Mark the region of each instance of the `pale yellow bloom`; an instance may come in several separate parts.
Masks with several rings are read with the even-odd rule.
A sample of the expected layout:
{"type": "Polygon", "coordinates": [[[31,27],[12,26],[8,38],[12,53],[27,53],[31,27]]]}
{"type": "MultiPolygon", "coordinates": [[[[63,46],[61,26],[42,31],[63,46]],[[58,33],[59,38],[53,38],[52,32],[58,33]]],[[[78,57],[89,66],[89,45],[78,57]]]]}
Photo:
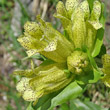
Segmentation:
{"type": "Polygon", "coordinates": [[[25,100],[30,101],[35,101],[37,100],[44,95],[53,92],[57,91],[63,88],[69,84],[70,82],[74,80],[74,76],[77,75],[83,75],[89,73],[92,69],[87,53],[81,51],[81,49],[85,46],[87,46],[90,51],[91,55],[93,51],[96,39],[96,34],[98,30],[98,29],[102,28],[102,24],[99,21],[99,20],[101,13],[101,3],[97,0],[94,3],[93,9],[91,13],[90,14],[89,5],[87,1],[87,0],[80,2],[80,0],[67,0],[65,4],[62,3],[64,2],[59,1],[56,7],[56,11],[57,11],[54,15],[55,17],[60,19],[64,30],[66,34],[66,37],[61,33],[55,29],[54,29],[50,23],[46,22],[43,21],[40,17],[41,16],[37,16],[38,23],[36,22],[27,22],[24,26],[24,34],[19,37],[18,40],[23,47],[27,50],[27,53],[29,57],[37,53],[38,52],[43,55],[49,59],[53,60],[55,62],[52,64],[45,65],[41,65],[38,67],[33,69],[27,70],[23,70],[15,71],[15,73],[24,77],[21,80],[17,85],[17,89],[21,94],[25,100]],[[66,70],[70,71],[68,72],[64,71],[66,70]]]}

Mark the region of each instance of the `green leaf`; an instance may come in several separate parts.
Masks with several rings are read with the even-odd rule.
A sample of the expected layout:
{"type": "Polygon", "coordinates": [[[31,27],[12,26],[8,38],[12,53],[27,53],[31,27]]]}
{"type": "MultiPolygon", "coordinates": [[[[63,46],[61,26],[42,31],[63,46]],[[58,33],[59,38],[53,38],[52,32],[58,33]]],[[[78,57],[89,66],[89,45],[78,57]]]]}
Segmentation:
{"type": "Polygon", "coordinates": [[[103,55],[106,54],[106,48],[104,44],[101,46],[101,50],[98,56],[100,58],[102,58],[103,55]]]}
{"type": "Polygon", "coordinates": [[[38,101],[36,105],[35,104],[34,109],[38,109],[40,107],[44,104],[46,103],[46,101],[51,97],[48,95],[44,95],[46,96],[41,97],[38,101]]]}
{"type": "Polygon", "coordinates": [[[64,103],[63,103],[58,110],[70,110],[68,104],[64,103]]]}
{"type": "Polygon", "coordinates": [[[57,92],[55,92],[44,96],[40,98],[35,106],[33,107],[35,110],[39,108],[40,106],[40,110],[43,110],[44,106],[46,108],[47,106],[47,109],[50,105],[51,101],[51,99],[59,93],[59,91],[57,92]]]}
{"type": "Polygon", "coordinates": [[[49,98],[43,105],[42,107],[41,105],[41,110],[48,110],[49,106],[50,108],[51,102],[51,98],[49,98]]]}
{"type": "MultiPolygon", "coordinates": [[[[94,59],[91,55],[88,49],[87,51],[90,62],[93,67],[94,77],[94,81],[92,82],[97,81],[100,79],[102,72],[98,67],[94,59]]],[[[90,81],[90,83],[91,83],[91,82],[90,81]]]]}
{"type": "Polygon", "coordinates": [[[77,108],[73,100],[70,100],[70,107],[69,105],[70,110],[73,110],[74,107],[74,110],[77,110],[77,108]]]}
{"type": "Polygon", "coordinates": [[[96,39],[97,37],[95,47],[92,53],[92,56],[95,57],[98,55],[101,49],[101,47],[103,43],[104,29],[102,28],[97,31],[96,39]]]}
{"type": "Polygon", "coordinates": [[[101,78],[101,74],[99,73],[100,72],[95,69],[93,69],[93,74],[94,78],[89,80],[89,83],[95,83],[101,78]]]}
{"type": "Polygon", "coordinates": [[[35,55],[34,55],[30,57],[26,57],[22,59],[23,61],[28,59],[32,59],[32,58],[43,61],[47,59],[43,56],[39,54],[35,55]]]}
{"type": "Polygon", "coordinates": [[[106,16],[106,8],[104,3],[101,3],[101,13],[100,22],[103,26],[104,30],[105,28],[106,16]]]}
{"type": "Polygon", "coordinates": [[[66,36],[66,39],[70,40],[69,35],[65,29],[64,32],[63,31],[65,38],[66,36]]]}
{"type": "Polygon", "coordinates": [[[95,0],[87,0],[89,4],[90,10],[91,12],[93,8],[93,4],[95,0]]]}
{"type": "Polygon", "coordinates": [[[101,106],[95,104],[89,101],[85,101],[83,102],[78,99],[74,99],[76,100],[72,100],[70,101],[70,105],[73,105],[71,106],[70,106],[70,110],[73,110],[73,106],[74,108],[74,110],[107,110],[109,110],[105,108],[101,108],[101,106]]]}
{"type": "Polygon", "coordinates": [[[27,108],[26,110],[35,110],[32,106],[32,101],[27,108]]]}
{"type": "Polygon", "coordinates": [[[56,63],[52,60],[48,59],[44,61],[42,61],[44,62],[39,65],[44,66],[46,65],[56,63]]]}
{"type": "Polygon", "coordinates": [[[83,91],[83,90],[76,82],[75,80],[74,82],[70,83],[66,88],[55,97],[52,99],[51,103],[51,107],[48,109],[51,110],[56,106],[64,103],[79,96],[79,93],[80,95],[83,91]]]}
{"type": "Polygon", "coordinates": [[[101,77],[100,73],[98,72],[100,71],[98,71],[94,69],[92,69],[94,70],[86,74],[81,76],[77,76],[76,79],[76,80],[79,84],[84,85],[90,83],[96,83],[101,77]]]}
{"type": "Polygon", "coordinates": [[[88,49],[87,48],[87,52],[90,62],[94,69],[98,70],[98,67],[94,59],[91,55],[88,49]]]}

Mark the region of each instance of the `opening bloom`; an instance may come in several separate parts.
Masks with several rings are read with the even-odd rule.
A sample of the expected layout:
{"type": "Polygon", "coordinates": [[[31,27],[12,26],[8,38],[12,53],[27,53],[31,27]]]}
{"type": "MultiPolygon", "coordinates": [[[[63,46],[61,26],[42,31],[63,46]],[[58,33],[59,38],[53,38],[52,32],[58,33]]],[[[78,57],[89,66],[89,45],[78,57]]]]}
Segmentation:
{"type": "Polygon", "coordinates": [[[82,75],[88,73],[92,70],[92,67],[89,60],[87,53],[83,52],[82,49],[85,46],[87,46],[91,54],[93,52],[97,37],[96,36],[98,28],[99,30],[102,26],[102,25],[99,21],[99,20],[101,13],[101,4],[98,0],[94,1],[94,3],[92,11],[90,13],[89,5],[87,0],[80,2],[80,0],[67,0],[64,6],[63,2],[59,1],[56,8],[57,12],[54,15],[55,17],[60,19],[65,32],[66,32],[66,37],[61,33],[54,29],[50,23],[46,22],[44,22],[38,15],[37,19],[40,23],[32,22],[27,22],[24,26],[24,34],[18,38],[18,40],[23,47],[27,50],[27,53],[29,57],[33,55],[38,52],[43,55],[49,59],[53,60],[52,64],[45,65],[41,65],[35,69],[14,71],[16,72],[13,73],[23,76],[23,77],[20,82],[18,82],[17,86],[17,90],[22,94],[24,99],[28,101],[35,101],[37,100],[44,95],[61,89],[68,85],[71,81],[75,80],[74,77],[76,75],[82,75]],[[68,69],[69,73],[64,71],[68,69]],[[76,50],[79,49],[81,50],[76,50]]]}
{"type": "Polygon", "coordinates": [[[91,71],[92,68],[88,57],[87,53],[85,53],[81,51],[75,51],[70,55],[72,56],[68,56],[67,60],[68,70],[72,72],[73,73],[77,74],[77,75],[89,73],[87,72],[91,71]]]}
{"type": "Polygon", "coordinates": [[[74,45],[67,40],[61,33],[54,29],[50,23],[45,23],[40,17],[39,15],[38,17],[37,17],[40,22],[40,24],[39,24],[35,22],[27,22],[24,27],[25,33],[24,31],[24,35],[22,35],[19,39],[18,37],[18,41],[22,44],[21,45],[28,50],[27,52],[28,56],[31,56],[37,52],[41,53],[42,54],[46,57],[54,61],[62,63],[60,62],[66,62],[66,58],[71,54],[71,51],[72,53],[74,49],[74,45]]]}

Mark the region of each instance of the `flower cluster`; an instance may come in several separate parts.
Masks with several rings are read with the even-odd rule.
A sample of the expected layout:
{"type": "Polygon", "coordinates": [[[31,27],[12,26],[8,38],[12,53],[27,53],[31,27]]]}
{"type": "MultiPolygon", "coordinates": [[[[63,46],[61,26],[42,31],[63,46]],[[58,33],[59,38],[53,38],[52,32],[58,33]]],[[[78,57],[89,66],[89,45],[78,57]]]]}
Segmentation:
{"type": "Polygon", "coordinates": [[[27,50],[27,53],[29,57],[33,55],[38,52],[43,55],[47,58],[52,60],[53,62],[49,64],[45,65],[42,64],[38,67],[33,69],[27,70],[21,70],[15,71],[15,75],[16,74],[23,76],[20,81],[17,85],[17,89],[22,95],[25,100],[30,101],[35,101],[46,94],[57,91],[65,87],[66,86],[75,79],[75,75],[79,75],[88,74],[93,69],[90,63],[87,53],[86,53],[81,49],[85,46],[87,47],[90,52],[91,56],[96,42],[97,37],[96,35],[98,30],[103,27],[102,26],[102,25],[99,21],[101,13],[101,4],[98,0],[94,1],[93,8],[90,12],[89,4],[87,0],[80,2],[80,0],[67,0],[65,4],[65,5],[60,1],[58,2],[56,10],[57,11],[54,15],[55,17],[60,19],[64,30],[66,34],[64,35],[53,28],[51,24],[47,22],[45,22],[39,17],[41,16],[37,16],[38,23],[34,22],[27,22],[24,26],[24,34],[18,38],[18,40],[23,47],[27,50]],[[68,70],[68,72],[66,71],[64,70],[68,70]]]}

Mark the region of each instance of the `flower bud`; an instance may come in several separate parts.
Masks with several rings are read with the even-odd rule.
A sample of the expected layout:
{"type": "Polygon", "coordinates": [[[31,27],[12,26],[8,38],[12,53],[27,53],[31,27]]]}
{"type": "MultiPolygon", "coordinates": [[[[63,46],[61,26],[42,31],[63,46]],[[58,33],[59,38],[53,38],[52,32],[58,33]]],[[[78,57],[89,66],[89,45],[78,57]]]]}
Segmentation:
{"type": "Polygon", "coordinates": [[[91,68],[90,70],[91,66],[89,62],[89,58],[88,58],[87,54],[81,51],[75,51],[71,54],[72,55],[67,58],[67,63],[69,71],[72,71],[70,72],[74,73],[78,75],[84,73],[85,73],[91,70],[91,68]]]}

